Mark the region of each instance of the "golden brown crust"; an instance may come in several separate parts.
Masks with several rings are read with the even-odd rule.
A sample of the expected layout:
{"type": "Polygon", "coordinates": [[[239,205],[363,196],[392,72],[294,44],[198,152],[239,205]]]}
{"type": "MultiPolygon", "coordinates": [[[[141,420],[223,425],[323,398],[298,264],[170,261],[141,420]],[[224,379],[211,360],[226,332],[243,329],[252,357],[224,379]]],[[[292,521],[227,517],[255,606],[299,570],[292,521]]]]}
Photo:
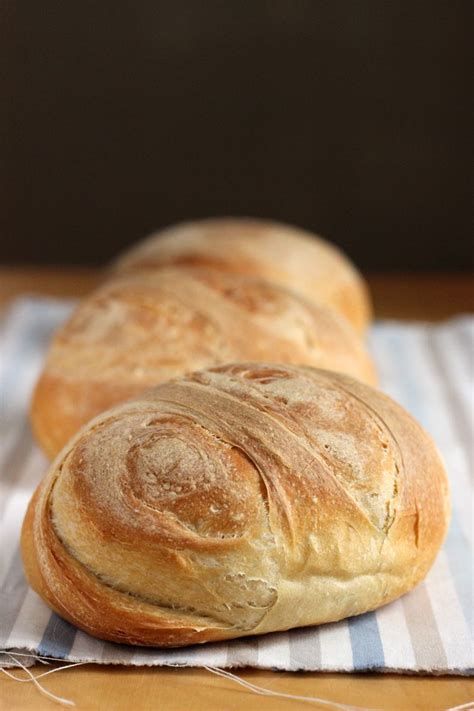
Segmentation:
{"type": "Polygon", "coordinates": [[[346,376],[306,367],[248,363],[222,366],[163,384],[138,399],[105,412],[82,429],[57,458],[30,504],[23,531],[22,547],[27,577],[39,594],[61,615],[88,632],[104,639],[138,644],[172,646],[256,634],[337,620],[373,609],[412,589],[428,571],[445,535],[449,514],[449,497],[446,475],[433,442],[412,418],[386,396],[346,376]]]}
{"type": "Polygon", "coordinates": [[[269,221],[244,218],[224,218],[198,221],[174,226],[152,235],[127,252],[119,259],[114,268],[119,272],[153,269],[165,266],[202,266],[235,273],[260,277],[294,290],[313,302],[326,304],[344,316],[359,334],[364,332],[371,318],[372,310],[367,286],[358,272],[345,255],[336,247],[318,236],[292,226],[269,221]]]}
{"type": "Polygon", "coordinates": [[[67,324],[58,332],[49,353],[46,365],[35,390],[31,408],[31,417],[36,437],[48,456],[53,457],[85,422],[109,407],[163,381],[189,371],[235,360],[256,360],[307,364],[346,372],[368,383],[375,382],[375,371],[367,352],[355,334],[337,314],[324,307],[311,304],[285,289],[254,278],[198,269],[163,269],[153,274],[127,275],[107,283],[80,304],[67,324]]]}

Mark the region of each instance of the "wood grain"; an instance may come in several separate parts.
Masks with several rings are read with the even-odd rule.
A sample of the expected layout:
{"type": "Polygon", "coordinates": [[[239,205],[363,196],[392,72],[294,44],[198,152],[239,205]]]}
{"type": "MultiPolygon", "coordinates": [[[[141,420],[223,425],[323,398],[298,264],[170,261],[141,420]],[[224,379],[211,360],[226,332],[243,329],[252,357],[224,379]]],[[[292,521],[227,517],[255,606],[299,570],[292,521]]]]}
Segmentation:
{"type": "MultiPolygon", "coordinates": [[[[191,708],[195,711],[239,710],[252,711],[279,711],[309,707],[307,703],[254,695],[232,682],[214,676],[205,670],[193,669],[135,668],[87,665],[54,674],[44,679],[44,684],[50,691],[75,701],[79,711],[130,711],[131,706],[138,711],[172,711],[191,708]]],[[[429,677],[367,674],[363,675],[306,673],[291,674],[268,671],[236,670],[242,678],[275,691],[308,696],[317,696],[337,702],[369,708],[419,710],[446,709],[474,700],[474,680],[461,677],[429,677]]],[[[409,275],[392,274],[367,276],[374,298],[377,317],[388,318],[440,320],[458,313],[474,311],[473,284],[470,275],[409,275]]],[[[101,270],[74,268],[9,268],[0,268],[0,304],[4,305],[12,298],[26,293],[62,297],[80,297],[96,286],[102,278],[101,270]]],[[[0,711],[46,711],[59,707],[39,694],[32,684],[18,683],[0,675],[0,711]]],[[[32,667],[35,674],[44,671],[44,667],[32,667]]]]}
{"type": "MultiPolygon", "coordinates": [[[[229,711],[283,711],[311,708],[304,702],[258,696],[231,681],[214,676],[205,670],[183,669],[109,667],[90,665],[56,673],[43,680],[49,691],[75,701],[79,711],[130,711],[131,706],[138,711],[180,711],[187,708],[196,711],[224,710],[229,711]]],[[[447,709],[474,699],[474,680],[465,678],[435,677],[412,677],[393,675],[357,675],[302,673],[287,673],[251,670],[236,670],[237,674],[248,681],[272,690],[298,695],[313,696],[365,708],[417,710],[447,709]]],[[[5,711],[40,711],[57,708],[56,704],[41,696],[32,684],[23,684],[1,677],[0,682],[0,710],[5,711]]],[[[42,666],[33,668],[36,674],[43,670],[42,666]]]]}

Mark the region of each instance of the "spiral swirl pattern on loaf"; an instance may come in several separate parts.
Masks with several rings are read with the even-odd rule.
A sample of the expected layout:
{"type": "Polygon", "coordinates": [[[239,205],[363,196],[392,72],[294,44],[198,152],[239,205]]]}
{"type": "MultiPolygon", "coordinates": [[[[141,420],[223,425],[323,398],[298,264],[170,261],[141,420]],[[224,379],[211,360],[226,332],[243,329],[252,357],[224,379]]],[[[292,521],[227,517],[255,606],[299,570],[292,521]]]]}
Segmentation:
{"type": "Polygon", "coordinates": [[[225,365],[163,384],[138,399],[105,412],[83,428],[62,452],[32,500],[24,525],[23,548],[26,570],[32,585],[57,612],[83,629],[101,638],[138,644],[178,645],[261,633],[335,620],[376,608],[410,589],[425,575],[444,537],[449,513],[449,499],[445,473],[432,441],[407,413],[382,394],[347,377],[311,368],[252,364],[225,365]]]}

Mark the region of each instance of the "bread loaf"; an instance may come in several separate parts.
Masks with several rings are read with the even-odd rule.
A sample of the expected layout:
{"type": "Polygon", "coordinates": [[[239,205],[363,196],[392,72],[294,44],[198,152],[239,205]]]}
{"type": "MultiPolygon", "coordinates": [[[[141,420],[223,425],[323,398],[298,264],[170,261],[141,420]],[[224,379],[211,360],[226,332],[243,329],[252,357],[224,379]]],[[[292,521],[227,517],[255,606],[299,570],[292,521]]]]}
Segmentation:
{"type": "Polygon", "coordinates": [[[175,646],[224,639],[334,621],[379,607],[411,589],[425,576],[443,540],[449,516],[449,499],[446,475],[433,442],[404,410],[383,394],[348,377],[326,371],[288,365],[234,364],[199,372],[159,386],[143,396],[100,415],[81,430],[60,454],[29,504],[21,544],[29,583],[58,614],[87,632],[103,639],[132,644],[175,646]]]}
{"type": "Polygon", "coordinates": [[[70,320],[56,335],[34,394],[31,410],[32,423],[37,439],[47,454],[52,457],[85,422],[105,409],[163,381],[189,371],[236,360],[256,360],[307,364],[346,372],[364,381],[373,382],[375,377],[373,366],[362,344],[349,326],[331,310],[309,303],[285,289],[253,278],[199,269],[187,270],[170,268],[148,274],[126,275],[108,282],[80,304],[70,320]]]}
{"type": "Polygon", "coordinates": [[[197,265],[217,268],[221,271],[257,276],[295,290],[309,300],[328,305],[343,315],[360,334],[365,331],[371,316],[371,307],[366,285],[357,271],[340,250],[321,238],[293,227],[263,220],[237,218],[229,219],[211,219],[178,225],[152,235],[120,258],[115,267],[119,271],[154,269],[167,265],[197,265]]]}

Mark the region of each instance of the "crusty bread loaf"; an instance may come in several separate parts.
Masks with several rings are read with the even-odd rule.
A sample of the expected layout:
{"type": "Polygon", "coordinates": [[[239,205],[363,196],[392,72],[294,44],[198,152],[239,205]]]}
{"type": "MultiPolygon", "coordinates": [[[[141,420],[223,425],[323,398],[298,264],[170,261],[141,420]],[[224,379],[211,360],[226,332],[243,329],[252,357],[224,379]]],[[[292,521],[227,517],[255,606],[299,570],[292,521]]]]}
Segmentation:
{"type": "Polygon", "coordinates": [[[106,640],[145,645],[182,645],[267,632],[332,621],[374,609],[411,589],[425,576],[443,540],[449,516],[449,495],[444,467],[430,438],[403,409],[379,392],[348,377],[305,367],[234,363],[164,383],[143,396],[100,415],[80,431],[58,457],[30,503],[23,530],[22,547],[27,576],[33,587],[57,613],[87,632],[106,640]]]}
{"type": "Polygon", "coordinates": [[[239,218],[202,220],[174,226],[151,236],[123,255],[116,264],[115,268],[120,271],[152,269],[166,265],[198,265],[217,268],[222,271],[258,276],[298,292],[310,300],[328,305],[345,316],[359,333],[363,333],[371,317],[371,307],[367,288],[361,276],[343,253],[333,245],[321,238],[294,227],[268,221],[239,218]]]}
{"type": "Polygon", "coordinates": [[[364,381],[374,382],[374,368],[362,344],[344,320],[327,308],[311,304],[285,289],[253,278],[195,268],[191,270],[171,268],[148,274],[124,275],[108,282],[80,304],[70,320],[56,335],[34,394],[31,410],[32,422],[36,437],[47,454],[52,457],[85,422],[105,409],[163,381],[189,371],[236,360],[256,360],[307,364],[346,372],[364,381]]]}

